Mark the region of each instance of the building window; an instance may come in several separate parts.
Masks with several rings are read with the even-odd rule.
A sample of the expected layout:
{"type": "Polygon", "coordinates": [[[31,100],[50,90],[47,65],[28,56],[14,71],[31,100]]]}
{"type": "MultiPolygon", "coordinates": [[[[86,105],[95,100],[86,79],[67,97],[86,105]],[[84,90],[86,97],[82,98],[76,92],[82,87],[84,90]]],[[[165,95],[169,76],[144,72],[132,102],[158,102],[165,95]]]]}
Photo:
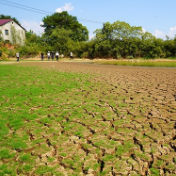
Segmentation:
{"type": "Polygon", "coordinates": [[[5,35],[9,35],[9,31],[7,30],[5,30],[5,35]]]}

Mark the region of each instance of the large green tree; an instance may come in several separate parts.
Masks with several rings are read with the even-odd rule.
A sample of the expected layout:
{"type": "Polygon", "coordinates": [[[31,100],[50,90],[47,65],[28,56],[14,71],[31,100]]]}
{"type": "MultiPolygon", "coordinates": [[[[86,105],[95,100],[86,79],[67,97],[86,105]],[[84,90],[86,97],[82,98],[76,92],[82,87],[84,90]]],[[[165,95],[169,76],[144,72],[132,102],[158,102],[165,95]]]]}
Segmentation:
{"type": "Polygon", "coordinates": [[[0,19],[13,19],[16,23],[20,24],[18,20],[14,17],[12,17],[9,15],[5,15],[1,14],[0,17],[0,19]]]}
{"type": "Polygon", "coordinates": [[[63,28],[58,28],[58,27],[54,29],[53,29],[51,34],[50,37],[51,42],[50,40],[50,42],[53,47],[52,47],[56,52],[56,50],[59,51],[60,54],[68,55],[70,49],[71,52],[71,48],[73,52],[73,48],[71,47],[73,42],[75,41],[71,40],[70,36],[72,35],[72,31],[71,30],[67,30],[63,28]]]}
{"type": "Polygon", "coordinates": [[[50,36],[55,28],[62,28],[66,30],[70,30],[72,31],[72,35],[70,36],[72,40],[77,41],[84,41],[88,40],[88,32],[87,28],[77,21],[77,18],[74,16],[69,15],[66,11],[61,12],[63,13],[55,13],[51,15],[49,15],[43,18],[43,25],[40,25],[45,28],[45,32],[47,36],[50,36]]]}
{"type": "Polygon", "coordinates": [[[124,57],[131,56],[135,56],[140,55],[138,48],[137,44],[138,45],[141,39],[142,35],[142,27],[131,26],[127,23],[125,22],[117,21],[112,24],[108,22],[103,24],[103,28],[95,31],[96,36],[94,40],[95,42],[95,56],[98,57],[111,57],[118,58],[122,56],[124,57]]]}

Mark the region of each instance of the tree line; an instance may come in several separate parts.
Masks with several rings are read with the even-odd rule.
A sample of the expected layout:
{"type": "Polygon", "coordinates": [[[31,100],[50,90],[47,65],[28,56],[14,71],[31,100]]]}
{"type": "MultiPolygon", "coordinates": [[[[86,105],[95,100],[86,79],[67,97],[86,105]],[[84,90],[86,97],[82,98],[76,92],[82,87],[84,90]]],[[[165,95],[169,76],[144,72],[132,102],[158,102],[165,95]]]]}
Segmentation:
{"type": "Polygon", "coordinates": [[[24,56],[33,56],[38,54],[41,52],[53,51],[57,51],[61,54],[68,56],[71,50],[74,54],[74,57],[83,58],[112,58],[117,59],[122,58],[126,58],[130,59],[135,58],[176,58],[176,38],[170,39],[167,35],[165,40],[160,38],[156,38],[155,36],[148,32],[144,32],[140,26],[132,26],[126,22],[118,21],[111,23],[107,22],[103,24],[102,28],[94,31],[95,36],[89,40],[89,33],[87,28],[80,23],[78,21],[76,17],[70,15],[65,11],[61,13],[56,13],[47,16],[42,19],[43,23],[42,27],[44,27],[44,33],[40,36],[31,31],[26,32],[26,40],[25,45],[21,46],[17,46],[17,50],[24,56]]]}

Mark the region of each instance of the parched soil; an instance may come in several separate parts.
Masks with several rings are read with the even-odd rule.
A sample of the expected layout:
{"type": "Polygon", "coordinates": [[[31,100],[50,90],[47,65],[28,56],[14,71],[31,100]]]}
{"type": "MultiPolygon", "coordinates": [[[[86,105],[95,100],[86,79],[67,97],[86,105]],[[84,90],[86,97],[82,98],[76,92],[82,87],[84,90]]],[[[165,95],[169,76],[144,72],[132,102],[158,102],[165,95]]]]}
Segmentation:
{"type": "MultiPolygon", "coordinates": [[[[76,72],[84,74],[88,73],[92,75],[92,80],[96,83],[101,82],[104,86],[97,90],[96,85],[88,90],[82,90],[80,87],[80,92],[84,92],[84,96],[91,99],[91,95],[96,95],[97,97],[91,109],[85,108],[82,111],[84,119],[80,120],[76,119],[71,119],[70,115],[64,117],[66,121],[70,120],[72,123],[76,123],[80,129],[84,129],[82,136],[74,135],[72,129],[67,131],[64,127],[64,123],[60,123],[58,129],[59,133],[66,136],[66,141],[52,145],[54,137],[45,135],[48,148],[47,152],[38,151],[31,149],[31,153],[39,157],[35,165],[43,163],[54,166],[59,164],[58,170],[65,175],[73,175],[80,167],[80,175],[87,175],[91,176],[96,175],[149,175],[176,175],[176,69],[168,68],[125,67],[110,66],[71,62],[32,62],[26,63],[19,63],[19,65],[36,66],[55,69],[59,71],[70,72],[76,72]],[[51,155],[55,159],[51,162],[47,164],[47,157],[51,155]],[[102,109],[103,113],[96,111],[96,107],[102,109]],[[58,151],[62,147],[62,153],[67,153],[66,156],[58,151]]],[[[31,140],[35,140],[35,137],[30,132],[31,140]]],[[[72,108],[68,101],[67,108],[72,108]]],[[[82,104],[87,103],[82,98],[82,104]]]]}

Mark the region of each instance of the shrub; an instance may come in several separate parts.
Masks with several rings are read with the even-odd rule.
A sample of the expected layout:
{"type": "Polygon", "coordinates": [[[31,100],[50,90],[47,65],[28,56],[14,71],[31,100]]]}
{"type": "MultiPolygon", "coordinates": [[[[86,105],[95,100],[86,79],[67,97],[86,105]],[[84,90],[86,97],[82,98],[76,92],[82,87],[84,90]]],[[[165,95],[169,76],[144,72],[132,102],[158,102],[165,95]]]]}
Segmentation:
{"type": "Polygon", "coordinates": [[[127,56],[127,59],[134,59],[134,57],[132,56],[127,56]]]}
{"type": "Polygon", "coordinates": [[[116,59],[120,59],[121,57],[120,53],[119,55],[118,53],[116,56],[116,59]]]}
{"type": "Polygon", "coordinates": [[[80,56],[80,58],[87,58],[88,56],[88,52],[83,52],[80,56]]]}
{"type": "Polygon", "coordinates": [[[15,57],[15,51],[13,50],[8,50],[7,54],[9,58],[10,57],[15,57]]]}
{"type": "Polygon", "coordinates": [[[32,56],[30,57],[36,56],[39,52],[39,50],[37,46],[20,46],[22,47],[18,48],[18,50],[20,54],[20,56],[32,56]]]}
{"type": "Polygon", "coordinates": [[[0,58],[2,55],[2,51],[0,49],[0,58]]]}
{"type": "Polygon", "coordinates": [[[3,53],[2,54],[0,58],[0,60],[7,60],[7,55],[3,53]]]}

